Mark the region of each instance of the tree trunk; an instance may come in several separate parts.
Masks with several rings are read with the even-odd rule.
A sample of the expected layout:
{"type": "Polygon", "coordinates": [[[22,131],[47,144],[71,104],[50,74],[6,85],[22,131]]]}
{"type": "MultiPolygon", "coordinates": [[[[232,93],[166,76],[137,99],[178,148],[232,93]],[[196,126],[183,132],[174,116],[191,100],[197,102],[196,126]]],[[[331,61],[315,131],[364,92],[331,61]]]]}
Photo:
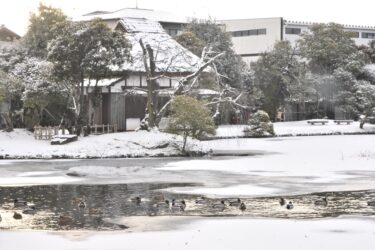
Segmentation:
{"type": "Polygon", "coordinates": [[[159,89],[159,85],[155,79],[156,75],[156,69],[153,49],[152,49],[150,45],[144,45],[142,40],[140,40],[140,44],[142,48],[143,54],[143,59],[146,72],[147,92],[147,101],[146,112],[148,115],[148,129],[156,126],[156,116],[158,105],[158,94],[157,90],[159,89]]]}
{"type": "Polygon", "coordinates": [[[182,152],[185,153],[185,151],[187,140],[188,134],[189,133],[185,132],[183,134],[183,143],[182,152]]]}
{"type": "Polygon", "coordinates": [[[14,128],[13,123],[12,115],[11,112],[6,112],[8,113],[2,113],[1,116],[3,119],[5,123],[6,128],[5,131],[8,132],[12,132],[14,128]]]}

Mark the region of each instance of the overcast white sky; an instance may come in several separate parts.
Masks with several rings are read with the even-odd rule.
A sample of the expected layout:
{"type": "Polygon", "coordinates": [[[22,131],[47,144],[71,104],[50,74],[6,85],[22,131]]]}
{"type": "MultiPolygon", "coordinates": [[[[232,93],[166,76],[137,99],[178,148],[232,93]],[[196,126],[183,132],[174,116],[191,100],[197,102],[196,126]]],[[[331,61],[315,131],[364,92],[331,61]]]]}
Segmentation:
{"type": "MultiPolygon", "coordinates": [[[[344,24],[375,26],[375,0],[310,0],[306,1],[302,0],[225,0],[221,1],[217,0],[138,0],[138,8],[147,8],[172,12],[187,16],[204,18],[209,16],[216,19],[230,19],[245,18],[268,17],[283,17],[288,20],[322,22],[338,22],[344,24]]],[[[0,24],[4,24],[9,28],[21,35],[25,33],[28,23],[28,17],[30,12],[35,12],[39,4],[40,0],[3,0],[0,4],[0,24]]],[[[43,0],[42,2],[46,4],[61,8],[68,16],[72,17],[81,15],[85,13],[97,10],[115,10],[127,7],[136,7],[136,0],[43,0]]]]}

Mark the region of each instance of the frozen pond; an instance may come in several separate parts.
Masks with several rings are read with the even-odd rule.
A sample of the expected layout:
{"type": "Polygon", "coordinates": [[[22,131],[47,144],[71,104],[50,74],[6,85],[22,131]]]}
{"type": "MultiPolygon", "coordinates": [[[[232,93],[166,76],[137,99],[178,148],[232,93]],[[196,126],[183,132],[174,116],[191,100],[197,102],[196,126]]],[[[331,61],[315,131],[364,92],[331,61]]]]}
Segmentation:
{"type": "MultiPolygon", "coordinates": [[[[23,249],[4,242],[5,238],[22,237],[30,241],[37,236],[66,245],[70,249],[89,249],[92,245],[108,246],[101,249],[114,249],[109,242],[142,242],[130,249],[144,249],[151,246],[147,239],[160,236],[163,243],[155,245],[154,249],[199,249],[202,244],[205,248],[228,249],[234,244],[237,249],[248,249],[250,239],[243,239],[241,244],[236,244],[237,235],[245,235],[249,230],[254,233],[254,245],[258,250],[279,247],[267,244],[271,236],[285,231],[296,235],[300,244],[290,244],[282,240],[291,249],[316,249],[313,238],[320,237],[340,241],[344,244],[330,244],[332,248],[352,249],[347,239],[365,240],[364,249],[374,243],[374,231],[363,229],[373,224],[374,208],[366,203],[375,200],[375,136],[356,136],[297,137],[268,139],[236,139],[204,142],[204,147],[219,151],[241,151],[254,152],[250,156],[230,157],[125,159],[18,161],[0,160],[0,213],[2,217],[0,227],[8,230],[1,232],[0,247],[6,249],[23,249]],[[22,209],[13,207],[13,198],[21,198],[35,204],[38,210],[35,215],[23,215],[21,220],[12,219],[14,211],[21,213],[22,209]],[[154,204],[174,198],[187,201],[185,211],[173,211],[169,209],[157,209],[154,204]],[[228,206],[228,199],[239,197],[246,205],[246,210],[240,211],[238,207],[228,206]],[[59,231],[57,235],[41,232],[16,232],[12,229],[37,229],[59,231]],[[293,202],[295,208],[288,210],[279,204],[279,196],[293,202]],[[227,206],[221,211],[213,210],[211,205],[225,198],[227,206]],[[194,200],[203,194],[210,201],[204,206],[197,206],[194,200]],[[322,206],[313,204],[327,196],[329,204],[322,206]],[[75,203],[82,198],[87,206],[81,210],[75,203]],[[143,201],[139,204],[134,203],[131,199],[139,195],[143,201]],[[175,246],[166,247],[167,241],[174,242],[175,246]],[[356,216],[355,219],[339,218],[342,216],[356,216]],[[117,231],[110,234],[92,231],[117,231]],[[261,238],[267,242],[261,245],[261,238]],[[216,218],[203,219],[208,216],[216,218]],[[175,238],[182,240],[176,243],[175,238]],[[217,230],[216,234],[209,230],[217,230]]],[[[285,233],[284,238],[290,237],[285,233]]]]}
{"type": "Polygon", "coordinates": [[[68,185],[28,186],[24,187],[2,187],[0,194],[0,213],[2,218],[0,229],[69,230],[133,230],[143,224],[142,220],[129,225],[126,218],[130,217],[161,216],[193,216],[228,217],[238,216],[243,217],[312,219],[317,218],[336,217],[344,215],[370,216],[375,215],[375,206],[369,206],[368,202],[375,201],[375,191],[355,191],[320,193],[292,196],[284,196],[285,203],[292,202],[294,207],[288,210],[285,204],[280,204],[280,197],[264,197],[242,198],[241,202],[247,207],[241,210],[238,204],[230,204],[237,199],[228,199],[224,197],[214,199],[206,198],[200,204],[195,201],[201,197],[183,194],[175,194],[167,192],[167,188],[182,186],[187,187],[196,185],[192,183],[174,183],[142,184],[68,185]],[[28,206],[14,202],[15,197],[32,205],[35,209],[31,215],[24,211],[28,206]],[[173,201],[185,201],[185,208],[175,207],[171,204],[165,205],[164,200],[173,201]],[[314,204],[322,201],[327,197],[327,204],[314,204]],[[22,218],[14,218],[14,212],[21,214],[22,218]],[[222,201],[226,204],[222,207],[216,206],[222,201]],[[115,221],[119,218],[124,218],[123,222],[115,221]],[[138,196],[141,200],[135,200],[138,196]]]}

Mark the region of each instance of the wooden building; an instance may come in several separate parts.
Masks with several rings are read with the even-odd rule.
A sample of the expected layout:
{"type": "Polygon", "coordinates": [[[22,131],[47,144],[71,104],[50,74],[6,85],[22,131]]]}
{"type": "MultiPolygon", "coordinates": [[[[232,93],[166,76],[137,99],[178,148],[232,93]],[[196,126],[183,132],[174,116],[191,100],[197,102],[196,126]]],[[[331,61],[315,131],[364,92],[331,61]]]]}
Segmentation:
{"type": "Polygon", "coordinates": [[[0,41],[10,42],[14,42],[20,39],[21,37],[19,35],[5,27],[5,25],[0,25],[0,41]]]}
{"type": "Polygon", "coordinates": [[[197,70],[200,62],[199,58],[176,42],[162,27],[159,23],[151,20],[134,18],[122,18],[114,28],[123,32],[132,45],[131,56],[132,54],[132,62],[126,62],[121,68],[112,70],[113,78],[103,79],[96,83],[87,79],[85,83],[85,93],[88,97],[89,107],[89,122],[92,124],[104,124],[117,125],[118,131],[133,130],[139,126],[141,121],[145,116],[145,109],[147,102],[147,91],[146,74],[143,62],[143,53],[139,42],[141,38],[143,43],[151,46],[154,50],[156,66],[156,71],[161,77],[157,80],[161,90],[160,95],[159,105],[163,105],[168,99],[173,88],[177,84],[179,79],[197,70]]]}

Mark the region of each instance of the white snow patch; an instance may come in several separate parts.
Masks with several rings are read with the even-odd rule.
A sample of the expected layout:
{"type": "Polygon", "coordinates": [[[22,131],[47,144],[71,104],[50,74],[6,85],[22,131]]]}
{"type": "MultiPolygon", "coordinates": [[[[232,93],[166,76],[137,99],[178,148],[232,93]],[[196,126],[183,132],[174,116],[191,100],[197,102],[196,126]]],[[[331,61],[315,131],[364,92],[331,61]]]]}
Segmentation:
{"type": "MultiPolygon", "coordinates": [[[[359,122],[354,122],[349,125],[343,124],[339,125],[335,124],[333,120],[328,120],[328,124],[324,125],[317,124],[313,125],[308,124],[307,121],[285,122],[280,122],[274,123],[274,127],[275,133],[278,136],[293,135],[291,136],[302,135],[316,135],[333,134],[356,133],[364,133],[375,132],[375,125],[369,124],[365,124],[364,128],[362,129],[359,128],[359,122]]],[[[244,125],[222,125],[217,128],[215,138],[236,137],[241,137],[245,136],[243,131],[248,126],[244,125]]]]}
{"type": "Polygon", "coordinates": [[[78,178],[73,178],[61,176],[45,176],[41,177],[14,177],[0,178],[0,186],[31,186],[35,185],[52,184],[60,184],[76,182],[82,181],[82,179],[78,178]]]}
{"type": "Polygon", "coordinates": [[[236,185],[234,186],[223,187],[217,188],[196,188],[192,189],[184,188],[174,188],[166,189],[166,191],[177,193],[192,194],[199,194],[212,197],[218,196],[220,197],[224,196],[229,197],[248,196],[249,195],[253,196],[266,195],[274,193],[278,191],[277,189],[273,188],[263,187],[252,185],[236,185]]]}
{"type": "MultiPolygon", "coordinates": [[[[49,159],[55,156],[73,158],[108,157],[130,156],[134,157],[149,156],[160,156],[181,155],[180,148],[182,141],[182,137],[175,135],[154,131],[149,132],[145,131],[116,133],[100,135],[91,135],[87,137],[80,137],[78,141],[63,145],[56,145],[52,146],[48,140],[35,140],[33,134],[23,129],[17,129],[10,133],[0,132],[0,155],[6,155],[12,158],[44,158],[49,159]],[[166,145],[165,147],[157,148],[160,145],[166,145]]],[[[189,139],[187,149],[194,151],[202,151],[199,141],[189,139]]]]}
{"type": "Polygon", "coordinates": [[[129,170],[126,168],[115,167],[103,166],[80,166],[78,167],[73,167],[68,170],[68,173],[75,173],[79,175],[85,176],[104,177],[116,177],[125,176],[129,174],[129,170]]]}
{"type": "Polygon", "coordinates": [[[60,171],[34,171],[32,172],[26,172],[20,173],[16,176],[21,177],[25,177],[42,176],[51,175],[53,174],[60,173],[60,171]]]}
{"type": "Polygon", "coordinates": [[[119,249],[119,246],[129,246],[133,250],[143,249],[164,250],[180,250],[205,249],[226,250],[230,249],[243,250],[253,249],[262,250],[270,249],[307,250],[314,250],[319,249],[326,250],[331,249],[350,250],[360,248],[364,250],[372,250],[375,244],[374,229],[375,222],[371,219],[359,218],[342,218],[314,220],[268,219],[207,218],[199,220],[194,220],[190,223],[180,222],[175,222],[171,218],[171,229],[175,229],[176,225],[180,226],[178,230],[146,232],[56,232],[52,233],[39,231],[3,231],[0,235],[1,248],[17,250],[26,249],[36,245],[38,250],[51,249],[52,245],[54,250],[73,249],[101,249],[112,250],[119,249]]]}

